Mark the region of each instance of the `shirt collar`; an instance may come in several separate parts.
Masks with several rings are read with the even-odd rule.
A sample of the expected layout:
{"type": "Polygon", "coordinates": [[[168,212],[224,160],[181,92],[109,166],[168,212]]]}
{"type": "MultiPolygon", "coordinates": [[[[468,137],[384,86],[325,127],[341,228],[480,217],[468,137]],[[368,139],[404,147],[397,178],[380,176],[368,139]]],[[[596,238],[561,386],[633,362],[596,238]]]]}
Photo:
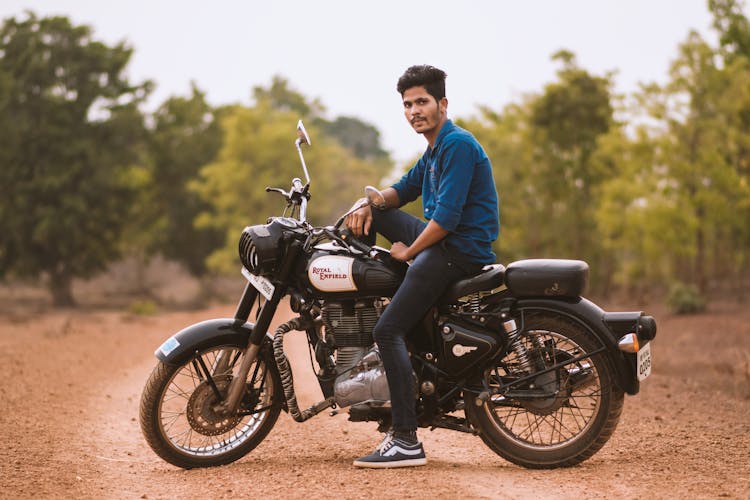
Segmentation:
{"type": "Polygon", "coordinates": [[[446,135],[455,128],[455,126],[451,119],[447,119],[443,125],[438,135],[432,148],[428,145],[427,149],[430,153],[434,151],[440,146],[441,142],[446,135]]]}

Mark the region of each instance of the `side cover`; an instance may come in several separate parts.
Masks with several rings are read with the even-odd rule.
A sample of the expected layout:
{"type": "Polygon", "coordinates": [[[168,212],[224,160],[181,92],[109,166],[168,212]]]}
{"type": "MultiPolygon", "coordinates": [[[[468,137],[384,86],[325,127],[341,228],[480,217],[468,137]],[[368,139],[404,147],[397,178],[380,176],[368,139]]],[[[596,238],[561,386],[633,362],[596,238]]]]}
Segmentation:
{"type": "Polygon", "coordinates": [[[179,365],[188,360],[196,351],[206,347],[226,342],[227,344],[246,345],[254,328],[254,324],[240,321],[233,318],[212,319],[191,325],[176,333],[164,342],[154,353],[158,359],[168,364],[179,365]]]}

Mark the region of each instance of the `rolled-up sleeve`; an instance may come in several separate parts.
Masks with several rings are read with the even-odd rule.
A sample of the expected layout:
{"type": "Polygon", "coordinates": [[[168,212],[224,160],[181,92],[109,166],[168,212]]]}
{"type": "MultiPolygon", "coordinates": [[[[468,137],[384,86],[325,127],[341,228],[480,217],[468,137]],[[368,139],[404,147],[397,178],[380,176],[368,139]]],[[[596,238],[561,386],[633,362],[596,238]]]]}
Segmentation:
{"type": "Polygon", "coordinates": [[[464,142],[455,141],[444,145],[439,161],[442,168],[436,206],[432,219],[444,229],[451,232],[455,230],[460,221],[470,188],[473,176],[473,171],[476,161],[474,148],[464,142]]]}

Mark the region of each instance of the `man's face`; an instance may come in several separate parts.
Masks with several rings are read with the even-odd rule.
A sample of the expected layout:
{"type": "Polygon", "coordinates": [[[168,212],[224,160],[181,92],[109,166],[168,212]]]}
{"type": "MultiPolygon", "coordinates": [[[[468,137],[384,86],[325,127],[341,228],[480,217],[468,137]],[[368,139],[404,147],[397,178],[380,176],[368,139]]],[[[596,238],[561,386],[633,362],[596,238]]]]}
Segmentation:
{"type": "Polygon", "coordinates": [[[432,95],[431,96],[423,86],[417,86],[408,89],[404,92],[403,97],[404,114],[406,118],[417,133],[429,135],[437,131],[442,122],[446,112],[447,103],[447,99],[443,98],[439,103],[432,95]]]}

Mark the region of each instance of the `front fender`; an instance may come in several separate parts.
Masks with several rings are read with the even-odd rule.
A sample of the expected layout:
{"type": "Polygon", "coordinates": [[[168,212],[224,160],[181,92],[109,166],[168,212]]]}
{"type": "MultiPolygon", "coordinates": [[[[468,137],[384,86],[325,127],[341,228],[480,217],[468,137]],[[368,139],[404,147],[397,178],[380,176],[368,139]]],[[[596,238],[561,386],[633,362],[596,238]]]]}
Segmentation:
{"type": "Polygon", "coordinates": [[[581,297],[575,299],[561,300],[541,298],[519,299],[515,306],[521,310],[540,310],[553,312],[564,315],[584,326],[588,330],[606,347],[608,356],[612,363],[615,373],[615,383],[626,393],[633,395],[638,393],[640,384],[636,374],[635,355],[629,355],[619,350],[617,343],[619,339],[616,331],[615,318],[623,325],[627,323],[635,325],[643,312],[621,313],[608,313],[592,302],[581,297]]]}
{"type": "Polygon", "coordinates": [[[197,350],[216,345],[226,344],[243,346],[248,344],[250,336],[254,329],[254,324],[231,318],[219,318],[208,320],[188,326],[173,335],[157,348],[154,354],[159,360],[171,365],[181,365],[192,357],[197,350]]]}

